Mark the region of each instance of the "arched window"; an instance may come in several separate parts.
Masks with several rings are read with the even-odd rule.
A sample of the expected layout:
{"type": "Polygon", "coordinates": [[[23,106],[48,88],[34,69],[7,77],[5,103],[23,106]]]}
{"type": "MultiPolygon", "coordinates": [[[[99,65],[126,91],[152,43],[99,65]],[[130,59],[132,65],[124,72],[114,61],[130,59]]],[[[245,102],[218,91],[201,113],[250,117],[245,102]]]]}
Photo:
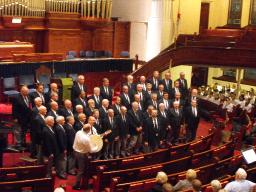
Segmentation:
{"type": "Polygon", "coordinates": [[[228,25],[240,25],[241,21],[242,4],[242,0],[230,0],[229,3],[229,10],[228,21],[228,25]]]}
{"type": "Polygon", "coordinates": [[[250,23],[248,24],[252,25],[256,25],[256,0],[251,0],[251,4],[250,17],[250,23]]]}

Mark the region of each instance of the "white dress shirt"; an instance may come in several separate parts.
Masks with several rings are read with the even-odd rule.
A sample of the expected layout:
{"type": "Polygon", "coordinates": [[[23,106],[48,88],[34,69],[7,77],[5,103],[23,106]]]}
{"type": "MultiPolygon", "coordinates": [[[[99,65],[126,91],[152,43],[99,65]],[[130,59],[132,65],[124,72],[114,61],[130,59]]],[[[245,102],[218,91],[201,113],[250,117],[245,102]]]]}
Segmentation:
{"type": "Polygon", "coordinates": [[[91,140],[90,142],[90,137],[89,137],[91,133],[90,134],[91,130],[88,135],[88,132],[87,134],[84,130],[80,130],[76,133],[73,146],[74,151],[78,152],[79,153],[83,153],[83,154],[96,152],[97,150],[97,146],[92,145],[91,140]]]}

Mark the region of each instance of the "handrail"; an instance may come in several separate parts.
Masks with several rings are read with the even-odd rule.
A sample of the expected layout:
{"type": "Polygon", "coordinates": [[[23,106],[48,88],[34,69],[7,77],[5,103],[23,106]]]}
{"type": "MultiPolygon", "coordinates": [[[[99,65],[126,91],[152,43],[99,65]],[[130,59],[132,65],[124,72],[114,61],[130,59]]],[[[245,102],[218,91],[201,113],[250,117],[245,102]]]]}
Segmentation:
{"type": "Polygon", "coordinates": [[[157,70],[161,72],[169,68],[170,63],[172,67],[184,64],[195,65],[220,66],[244,67],[255,68],[256,66],[256,49],[241,48],[233,47],[221,47],[199,46],[181,46],[179,47],[166,50],[155,57],[149,61],[144,65],[140,68],[136,70],[132,73],[135,77],[143,75],[147,76],[151,76],[153,71],[157,70]]]}

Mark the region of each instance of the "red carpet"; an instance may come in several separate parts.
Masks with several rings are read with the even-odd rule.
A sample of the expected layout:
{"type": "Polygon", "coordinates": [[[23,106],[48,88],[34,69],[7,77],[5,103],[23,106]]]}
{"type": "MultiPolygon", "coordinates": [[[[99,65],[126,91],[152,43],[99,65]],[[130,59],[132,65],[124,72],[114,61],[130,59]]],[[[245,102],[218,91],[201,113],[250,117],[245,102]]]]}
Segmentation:
{"type": "MultiPolygon", "coordinates": [[[[30,154],[26,152],[27,153],[5,153],[4,156],[4,167],[19,166],[24,166],[24,163],[19,159],[23,156],[27,156],[30,154]]],[[[75,176],[71,176],[69,175],[67,180],[63,180],[56,177],[55,180],[55,187],[62,185],[66,186],[66,188],[67,192],[76,192],[76,190],[72,190],[72,187],[75,182],[75,176]]],[[[201,121],[199,125],[198,131],[197,134],[199,136],[206,136],[208,133],[208,129],[212,127],[212,124],[208,122],[204,121],[201,121]]],[[[8,136],[8,141],[10,145],[12,142],[12,136],[10,133],[8,136]]],[[[29,135],[27,135],[27,141],[29,141],[29,135]]],[[[85,190],[81,190],[79,191],[83,191],[85,190]]],[[[88,191],[90,191],[89,189],[88,191]]]]}

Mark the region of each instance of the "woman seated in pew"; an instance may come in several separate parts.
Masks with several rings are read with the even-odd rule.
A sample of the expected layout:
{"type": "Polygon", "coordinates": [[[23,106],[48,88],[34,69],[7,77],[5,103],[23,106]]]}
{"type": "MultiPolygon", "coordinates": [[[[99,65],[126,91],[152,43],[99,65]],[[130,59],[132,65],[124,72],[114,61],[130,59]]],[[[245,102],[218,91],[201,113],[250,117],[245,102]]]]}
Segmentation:
{"type": "Polygon", "coordinates": [[[174,186],[173,191],[176,192],[186,190],[191,190],[189,189],[193,190],[192,182],[197,178],[197,174],[195,170],[191,169],[189,169],[188,171],[187,169],[186,175],[186,179],[182,180],[181,180],[174,186]]]}
{"type": "Polygon", "coordinates": [[[161,171],[162,172],[158,172],[156,178],[156,183],[154,187],[149,191],[151,192],[163,192],[163,185],[167,183],[168,181],[168,177],[166,173],[161,171]]]}
{"type": "Polygon", "coordinates": [[[214,192],[219,192],[221,190],[222,186],[219,180],[212,180],[210,184],[211,184],[212,190],[214,192]]]}
{"type": "Polygon", "coordinates": [[[201,192],[202,184],[200,180],[196,179],[194,179],[192,183],[193,188],[193,192],[201,192]]]}

